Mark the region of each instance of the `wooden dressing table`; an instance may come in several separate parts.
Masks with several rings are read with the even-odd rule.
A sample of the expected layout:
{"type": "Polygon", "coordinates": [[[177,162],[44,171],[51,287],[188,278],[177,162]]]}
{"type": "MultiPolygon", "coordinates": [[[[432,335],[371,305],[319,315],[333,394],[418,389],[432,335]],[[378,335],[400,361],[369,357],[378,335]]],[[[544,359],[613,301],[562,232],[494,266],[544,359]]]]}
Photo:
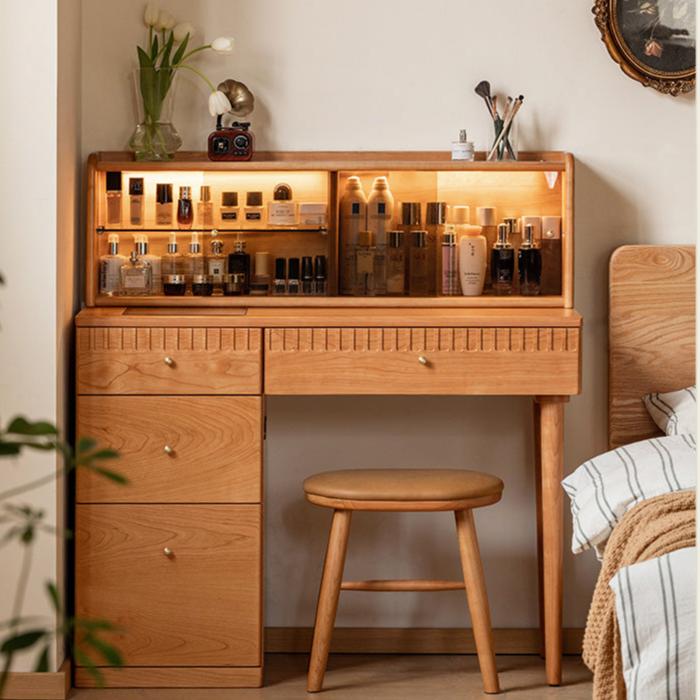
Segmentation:
{"type": "MultiPolygon", "coordinates": [[[[581,391],[581,317],[573,308],[573,158],[567,154],[524,154],[529,160],[512,163],[454,163],[441,154],[264,154],[249,164],[215,164],[190,155],[170,164],[135,163],[123,154],[92,155],[88,170],[88,242],[86,308],[77,315],[77,433],[118,449],[122,455],[117,468],[131,480],[124,488],[85,472],[78,475],[76,501],[76,615],[110,619],[125,630],[115,641],[125,656],[124,668],[102,668],[107,687],[248,687],[263,684],[262,474],[265,396],[301,395],[533,395],[536,442],[538,553],[547,683],[561,682],[563,414],[567,398],[581,391]],[[561,295],[531,298],[509,297],[356,298],[352,297],[101,297],[97,292],[97,257],[104,249],[103,207],[104,174],[109,170],[152,171],[165,178],[175,170],[244,174],[258,170],[289,175],[312,170],[327,178],[330,222],[322,244],[328,250],[331,294],[337,290],[337,225],[338,180],[348,172],[388,173],[400,185],[411,187],[409,171],[422,195],[435,196],[425,173],[455,172],[486,176],[494,205],[504,209],[530,186],[537,196],[519,211],[563,216],[561,295]],[[493,176],[523,172],[539,178],[513,192],[493,176]],[[544,182],[543,171],[561,174],[554,191],[544,182]]],[[[78,664],[75,681],[80,688],[94,685],[91,675],[78,664]]],[[[290,231],[289,249],[309,233],[290,231]]]]}

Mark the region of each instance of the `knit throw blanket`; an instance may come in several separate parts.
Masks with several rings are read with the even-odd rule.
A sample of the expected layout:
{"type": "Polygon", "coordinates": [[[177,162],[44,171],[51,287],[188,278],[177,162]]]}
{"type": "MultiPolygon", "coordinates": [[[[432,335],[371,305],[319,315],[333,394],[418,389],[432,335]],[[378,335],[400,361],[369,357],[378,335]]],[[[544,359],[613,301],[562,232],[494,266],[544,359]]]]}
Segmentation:
{"type": "Polygon", "coordinates": [[[605,548],[602,566],[597,582],[587,621],[583,643],[583,660],[594,675],[593,700],[622,700],[626,697],[619,630],[616,618],[614,593],[609,586],[610,579],[623,567],[660,556],[678,549],[695,546],[695,491],[681,491],[656,497],[642,502],[629,510],[615,528],[605,548]]]}

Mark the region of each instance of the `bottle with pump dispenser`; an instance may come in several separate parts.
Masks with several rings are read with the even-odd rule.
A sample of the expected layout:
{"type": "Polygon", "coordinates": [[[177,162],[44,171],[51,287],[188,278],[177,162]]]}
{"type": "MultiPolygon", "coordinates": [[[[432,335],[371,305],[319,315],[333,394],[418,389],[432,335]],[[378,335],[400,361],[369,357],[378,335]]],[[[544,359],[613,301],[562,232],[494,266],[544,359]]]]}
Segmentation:
{"type": "Polygon", "coordinates": [[[121,268],[127,261],[126,256],[119,254],[119,235],[114,233],[108,235],[108,253],[100,257],[99,266],[100,293],[111,296],[120,293],[121,287],[121,268]]]}
{"type": "Polygon", "coordinates": [[[525,223],[523,230],[523,237],[518,254],[518,263],[520,287],[520,294],[527,296],[534,296],[539,295],[541,286],[542,263],[541,252],[537,246],[535,238],[535,227],[530,223],[525,223]]]}
{"type": "Polygon", "coordinates": [[[206,260],[203,253],[198,232],[192,232],[187,254],[185,257],[185,272],[188,287],[192,292],[192,286],[195,280],[201,280],[201,277],[207,274],[206,264],[206,260]]]}
{"type": "Polygon", "coordinates": [[[480,296],[483,292],[486,269],[487,246],[485,237],[482,233],[481,226],[470,225],[470,208],[466,206],[453,206],[450,212],[450,218],[459,242],[459,274],[461,290],[464,296],[480,296]]]}
{"type": "Polygon", "coordinates": [[[126,263],[121,267],[121,288],[122,294],[130,296],[141,296],[151,294],[151,288],[152,272],[149,262],[139,257],[136,251],[132,251],[130,256],[126,263]]]}
{"type": "Polygon", "coordinates": [[[388,179],[384,176],[380,176],[375,178],[368,200],[367,209],[367,229],[373,233],[375,245],[380,246],[385,246],[387,242],[387,233],[390,228],[393,217],[394,205],[394,199],[388,185],[388,179]]]}
{"type": "Polygon", "coordinates": [[[355,250],[359,242],[359,233],[366,229],[367,211],[367,199],[358,176],[350,176],[347,180],[340,207],[341,243],[342,260],[341,265],[341,294],[353,294],[355,290],[355,250]]]}
{"type": "Polygon", "coordinates": [[[210,276],[213,287],[213,293],[223,293],[223,288],[224,278],[226,274],[226,269],[227,259],[224,253],[224,242],[219,238],[217,230],[211,230],[210,252],[207,258],[207,274],[210,276]]]}
{"type": "Polygon", "coordinates": [[[512,294],[513,288],[515,261],[515,252],[509,240],[509,225],[506,223],[500,223],[497,228],[497,240],[491,252],[491,273],[492,287],[496,295],[508,295],[512,294]]]}
{"type": "Polygon", "coordinates": [[[136,237],[136,248],[138,256],[149,264],[151,271],[151,293],[157,295],[162,294],[162,275],[161,256],[149,253],[149,243],[147,235],[141,235],[136,237]]]}

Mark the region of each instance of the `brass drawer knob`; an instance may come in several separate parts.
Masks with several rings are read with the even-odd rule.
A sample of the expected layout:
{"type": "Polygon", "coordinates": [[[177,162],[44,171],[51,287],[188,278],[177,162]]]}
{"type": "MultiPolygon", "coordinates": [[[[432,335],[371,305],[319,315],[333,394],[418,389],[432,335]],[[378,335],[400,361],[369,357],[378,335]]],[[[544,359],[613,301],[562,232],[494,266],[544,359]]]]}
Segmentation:
{"type": "Polygon", "coordinates": [[[166,454],[170,456],[174,455],[174,449],[171,445],[166,444],[163,449],[166,454]]]}
{"type": "Polygon", "coordinates": [[[428,358],[423,355],[418,356],[418,361],[421,365],[426,366],[430,363],[429,362],[428,358]]]}
{"type": "Polygon", "coordinates": [[[170,356],[165,356],[164,359],[164,363],[170,367],[174,367],[175,363],[174,359],[170,356]]]}
{"type": "Polygon", "coordinates": [[[163,553],[166,557],[171,558],[175,555],[172,549],[168,547],[164,547],[163,552],[163,553]]]}

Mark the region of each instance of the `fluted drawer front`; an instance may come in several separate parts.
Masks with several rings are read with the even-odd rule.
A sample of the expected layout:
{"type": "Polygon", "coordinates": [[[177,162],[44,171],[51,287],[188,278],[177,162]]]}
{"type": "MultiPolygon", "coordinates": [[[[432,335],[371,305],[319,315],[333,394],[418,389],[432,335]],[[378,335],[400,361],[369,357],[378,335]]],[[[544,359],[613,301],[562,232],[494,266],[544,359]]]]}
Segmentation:
{"type": "Polygon", "coordinates": [[[129,485],[119,485],[86,470],[77,470],[77,501],[85,503],[111,502],[128,503],[211,503],[260,502],[262,477],[262,398],[252,396],[233,397],[221,396],[203,397],[185,396],[78,396],[78,435],[92,437],[100,445],[116,449],[121,457],[108,465],[128,477],[129,485]]]}
{"type": "Polygon", "coordinates": [[[77,377],[78,393],[85,394],[259,394],[261,390],[261,331],[257,329],[235,328],[121,328],[94,327],[77,329],[77,377]]]}
{"type": "Polygon", "coordinates": [[[525,328],[519,327],[485,328],[294,328],[265,330],[265,393],[272,395],[397,394],[469,395],[474,394],[532,395],[537,394],[577,394],[580,390],[580,330],[576,328],[525,328]]]}
{"type": "Polygon", "coordinates": [[[76,615],[82,618],[107,619],[120,628],[119,633],[110,633],[110,638],[122,652],[126,666],[259,666],[261,662],[261,505],[106,505],[77,505],[76,515],[76,615]]]}

